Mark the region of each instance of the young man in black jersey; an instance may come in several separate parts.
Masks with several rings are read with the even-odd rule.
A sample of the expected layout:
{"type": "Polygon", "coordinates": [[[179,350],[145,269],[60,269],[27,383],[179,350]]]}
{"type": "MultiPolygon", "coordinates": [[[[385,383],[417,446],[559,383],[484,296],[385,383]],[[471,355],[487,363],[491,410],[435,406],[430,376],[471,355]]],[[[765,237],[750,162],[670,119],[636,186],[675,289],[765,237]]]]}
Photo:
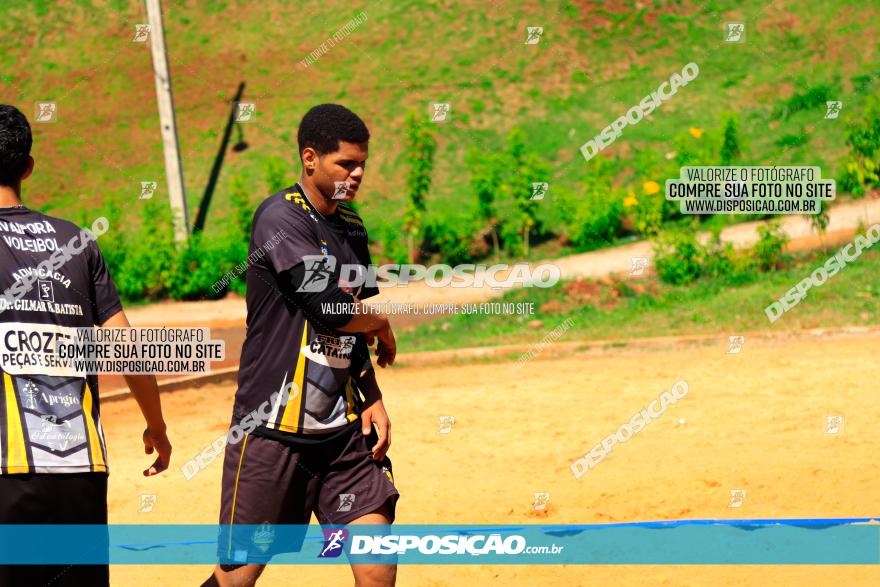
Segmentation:
{"type": "MultiPolygon", "coordinates": [[[[0,328],[6,349],[0,361],[0,524],[107,524],[107,454],[100,417],[97,375],[75,376],[52,372],[52,366],[30,366],[22,337],[29,332],[71,333],[74,328],[129,327],[115,286],[94,237],[72,223],[31,210],[21,201],[21,184],[34,170],[31,129],[24,115],[14,107],[0,104],[0,328]]],[[[108,586],[110,568],[106,565],[4,565],[0,567],[0,587],[51,585],[55,587],[108,586]]],[[[149,477],[167,469],[171,452],[154,375],[125,375],[126,380],[148,424],[143,436],[146,454],[158,453],[158,458],[143,474],[149,477]]],[[[33,544],[34,549],[52,549],[52,544],[33,544]]]]}
{"type": "MultiPolygon", "coordinates": [[[[247,334],[242,353],[232,424],[249,433],[231,434],[225,453],[220,514],[219,564],[205,585],[233,586],[254,585],[273,554],[300,550],[301,544],[255,542],[251,534],[241,535],[233,529],[239,525],[308,524],[313,512],[321,525],[391,524],[398,496],[386,452],[390,443],[390,424],[371,363],[369,348],[377,338],[377,361],[381,368],[393,364],[397,346],[386,316],[362,311],[361,301],[378,293],[376,286],[345,282],[352,273],[343,267],[369,267],[371,263],[364,223],[348,203],[354,199],[363,181],[368,152],[369,130],[358,116],[341,105],[325,104],[312,108],[302,119],[297,138],[303,169],[300,182],[264,200],[254,216],[250,252],[256,260],[247,271],[247,334]]],[[[395,565],[352,565],[356,586],[394,585],[396,573],[395,565]]]]}

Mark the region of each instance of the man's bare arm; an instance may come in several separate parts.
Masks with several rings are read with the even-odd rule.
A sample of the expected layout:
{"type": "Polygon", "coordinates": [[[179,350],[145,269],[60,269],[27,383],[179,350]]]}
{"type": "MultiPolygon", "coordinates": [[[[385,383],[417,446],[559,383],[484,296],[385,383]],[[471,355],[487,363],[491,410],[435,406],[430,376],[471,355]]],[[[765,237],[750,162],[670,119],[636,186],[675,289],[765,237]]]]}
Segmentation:
{"type": "Polygon", "coordinates": [[[280,292],[299,307],[309,319],[330,329],[348,333],[363,333],[367,335],[368,345],[372,346],[374,338],[379,338],[379,343],[376,351],[378,366],[385,367],[393,364],[396,353],[396,342],[386,314],[375,312],[352,295],[342,290],[338,285],[330,283],[320,291],[305,291],[301,286],[305,279],[305,267],[302,262],[287,270],[282,272],[279,278],[280,292]],[[351,308],[351,312],[337,313],[329,313],[324,309],[325,305],[333,306],[337,304],[351,308]]]}
{"type": "Polygon", "coordinates": [[[379,340],[376,352],[378,365],[383,368],[393,364],[396,356],[396,340],[388,319],[384,313],[374,313],[362,302],[355,298],[355,303],[360,311],[354,313],[350,321],[337,329],[342,332],[353,333],[363,333],[367,335],[367,345],[372,347],[375,337],[379,340]]]}
{"type": "MultiPolygon", "coordinates": [[[[147,427],[143,435],[146,454],[152,454],[154,450],[158,453],[158,457],[152,466],[143,472],[147,476],[152,476],[166,469],[169,465],[172,448],[166,434],[166,425],[163,417],[157,384],[155,376],[151,375],[124,375],[127,384],[135,398],[146,421],[147,427]]],[[[123,310],[119,311],[100,325],[104,327],[125,328],[131,327],[123,310]]]]}
{"type": "Polygon", "coordinates": [[[387,316],[382,313],[369,313],[369,308],[362,302],[355,299],[354,305],[358,306],[357,311],[353,313],[351,320],[343,326],[338,328],[339,331],[350,333],[367,333],[376,331],[390,326],[387,316]]]}
{"type": "Polygon", "coordinates": [[[376,443],[371,450],[373,459],[380,462],[385,456],[391,444],[391,423],[382,400],[382,394],[375,377],[375,372],[372,368],[361,373],[356,378],[358,385],[364,396],[364,405],[361,413],[362,425],[362,435],[368,436],[375,425],[378,438],[376,443]]]}

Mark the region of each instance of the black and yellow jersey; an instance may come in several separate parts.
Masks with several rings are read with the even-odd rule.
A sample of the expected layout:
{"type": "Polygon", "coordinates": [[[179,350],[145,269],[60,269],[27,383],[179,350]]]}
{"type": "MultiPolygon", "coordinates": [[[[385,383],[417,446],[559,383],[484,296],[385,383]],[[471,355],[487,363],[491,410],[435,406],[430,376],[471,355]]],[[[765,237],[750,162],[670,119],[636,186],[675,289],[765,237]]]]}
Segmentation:
{"type": "Polygon", "coordinates": [[[97,376],[54,376],[33,365],[33,347],[41,343],[28,332],[49,325],[65,328],[87,328],[100,324],[122,309],[117,292],[96,242],[73,224],[26,208],[0,208],[0,330],[3,336],[0,362],[0,474],[107,472],[106,450],[100,420],[97,376]]]}
{"type": "MultiPolygon", "coordinates": [[[[298,184],[271,196],[262,202],[254,216],[249,258],[256,259],[247,269],[247,331],[242,353],[233,416],[234,424],[253,412],[269,415],[258,419],[266,428],[292,433],[317,434],[337,430],[358,419],[361,403],[355,375],[371,367],[365,336],[337,332],[321,325],[319,318],[306,315],[300,307],[282,293],[286,288],[280,275],[311,257],[333,257],[336,269],[331,278],[342,287],[340,268],[344,265],[371,266],[364,223],[351,207],[339,203],[336,213],[326,218],[313,209],[298,184]]],[[[375,287],[359,286],[350,293],[362,300],[379,293],[375,287]]]]}

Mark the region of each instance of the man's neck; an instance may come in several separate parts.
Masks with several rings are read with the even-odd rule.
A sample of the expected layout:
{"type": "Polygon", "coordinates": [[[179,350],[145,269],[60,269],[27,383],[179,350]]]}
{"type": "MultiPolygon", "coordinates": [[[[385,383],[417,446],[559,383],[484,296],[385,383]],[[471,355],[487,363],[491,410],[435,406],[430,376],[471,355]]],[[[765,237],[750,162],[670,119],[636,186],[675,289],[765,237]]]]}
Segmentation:
{"type": "Polygon", "coordinates": [[[13,207],[21,205],[22,203],[20,199],[18,190],[11,187],[4,186],[0,186],[0,207],[13,207]]]}
{"type": "Polygon", "coordinates": [[[304,178],[300,179],[299,184],[302,188],[310,204],[323,216],[327,217],[335,214],[338,203],[333,201],[328,202],[321,194],[319,190],[313,185],[306,182],[304,178]]]}

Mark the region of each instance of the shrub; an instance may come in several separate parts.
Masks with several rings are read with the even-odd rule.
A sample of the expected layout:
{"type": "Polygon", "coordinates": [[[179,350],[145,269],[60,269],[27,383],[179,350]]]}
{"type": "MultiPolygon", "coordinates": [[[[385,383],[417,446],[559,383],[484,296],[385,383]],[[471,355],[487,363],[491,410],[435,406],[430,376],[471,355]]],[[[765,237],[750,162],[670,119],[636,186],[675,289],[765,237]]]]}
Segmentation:
{"type": "Polygon", "coordinates": [[[784,233],[778,220],[774,220],[763,225],[759,225],[757,229],[759,235],[759,239],[752,248],[752,261],[760,271],[767,271],[774,269],[781,268],[786,257],[783,253],[784,248],[788,241],[788,236],[784,233]]]}
{"type": "Polygon", "coordinates": [[[717,164],[716,154],[720,146],[714,132],[708,132],[701,128],[691,127],[688,131],[679,133],[674,140],[675,148],[675,162],[678,168],[685,166],[708,166],[717,164]]]}
{"type": "Polygon", "coordinates": [[[844,171],[840,179],[840,187],[845,191],[849,191],[855,196],[862,196],[866,193],[865,186],[880,186],[880,175],[878,175],[878,168],[873,160],[865,158],[850,159],[846,164],[844,171]]]}
{"type": "Polygon", "coordinates": [[[178,245],[173,239],[173,226],[168,206],[156,200],[147,200],[144,204],[143,221],[139,227],[129,227],[125,233],[112,230],[120,224],[119,219],[111,220],[111,230],[98,241],[120,295],[126,302],[167,298],[185,300],[222,297],[229,288],[241,294],[245,292],[244,271],[233,271],[241,263],[243,268],[248,255],[248,244],[242,236],[234,218],[227,220],[228,229],[217,235],[208,235],[202,232],[190,236],[186,242],[178,245]],[[229,271],[240,274],[215,292],[212,286],[229,271]]]}
{"type": "Polygon", "coordinates": [[[562,191],[562,204],[566,212],[564,227],[566,238],[579,250],[588,250],[606,246],[622,232],[623,196],[622,191],[612,186],[612,179],[618,170],[618,162],[599,156],[590,161],[589,173],[581,183],[579,193],[562,191]]]}
{"type": "Polygon", "coordinates": [[[707,242],[703,247],[703,272],[707,277],[720,278],[734,276],[748,269],[737,254],[731,242],[722,242],[720,236],[721,228],[715,228],[707,242]]]}
{"type": "Polygon", "coordinates": [[[586,189],[573,205],[566,229],[567,238],[580,250],[587,250],[594,249],[609,245],[619,233],[621,229],[621,217],[623,210],[623,199],[619,190],[586,189]]]}
{"type": "Polygon", "coordinates": [[[139,229],[133,231],[129,229],[125,236],[114,240],[111,245],[101,250],[113,250],[112,257],[111,273],[121,296],[127,300],[157,299],[163,297],[166,293],[164,286],[172,269],[175,253],[172,217],[169,208],[156,200],[146,200],[143,221],[139,229]]]}
{"type": "Polygon", "coordinates": [[[775,141],[775,145],[785,148],[793,148],[802,146],[809,142],[810,136],[803,131],[798,134],[785,134],[775,141]]]}
{"type": "Polygon", "coordinates": [[[374,231],[370,232],[371,242],[379,244],[379,248],[377,258],[373,259],[373,262],[378,264],[385,263],[408,263],[408,255],[407,240],[405,235],[388,223],[383,223],[374,231]]]}
{"type": "Polygon", "coordinates": [[[684,285],[695,281],[703,272],[703,249],[696,237],[695,222],[689,222],[686,226],[678,230],[661,233],[655,246],[655,265],[657,273],[661,281],[674,285],[684,285]]]}
{"type": "Polygon", "coordinates": [[[825,107],[826,101],[833,100],[836,93],[836,89],[835,85],[829,84],[817,84],[807,88],[804,92],[794,94],[788,99],[781,102],[775,110],[774,115],[777,118],[783,118],[787,119],[794,114],[801,111],[820,106],[825,107]]]}
{"type": "Polygon", "coordinates": [[[627,196],[623,201],[623,207],[633,220],[633,227],[638,234],[644,237],[654,236],[659,230],[664,218],[664,213],[667,207],[663,194],[657,195],[659,192],[650,193],[652,189],[646,189],[646,186],[657,185],[654,181],[646,182],[640,187],[638,196],[634,190],[629,190],[627,196]]]}
{"type": "Polygon", "coordinates": [[[248,184],[244,177],[240,176],[235,176],[232,180],[232,187],[230,195],[230,202],[232,209],[232,220],[231,225],[238,232],[240,240],[249,244],[251,234],[253,217],[255,212],[255,207],[251,202],[248,184]]]}
{"type": "Polygon", "coordinates": [[[844,170],[840,179],[840,188],[857,196],[864,195],[866,188],[875,188],[880,187],[880,99],[874,98],[869,104],[863,119],[850,124],[847,139],[847,143],[851,148],[850,156],[844,165],[844,170]]]}
{"type": "Polygon", "coordinates": [[[245,274],[243,270],[248,254],[238,240],[227,235],[210,237],[201,232],[190,237],[186,244],[177,249],[165,286],[168,296],[176,300],[215,299],[223,296],[229,287],[228,283],[214,292],[213,286],[231,270],[239,281],[245,274]]]}
{"type": "MultiPolygon", "coordinates": [[[[628,192],[629,196],[624,202],[638,202],[631,211],[637,233],[645,237],[649,237],[656,234],[662,224],[668,220],[682,218],[678,202],[665,200],[664,179],[678,177],[681,168],[670,159],[661,156],[652,148],[638,151],[635,160],[636,175],[633,179],[635,185],[628,192]]],[[[701,132],[699,138],[692,136],[698,142],[703,140],[701,132]]]]}
{"type": "Polygon", "coordinates": [[[788,239],[777,220],[758,227],[759,239],[751,249],[738,254],[731,243],[721,241],[719,228],[714,229],[705,245],[697,239],[696,224],[693,220],[682,229],[661,233],[655,246],[655,267],[661,281],[674,285],[686,285],[703,276],[743,282],[753,279],[754,274],[781,268],[788,257],[782,253],[788,239]]]}
{"type": "Polygon", "coordinates": [[[423,243],[423,253],[438,255],[442,262],[451,265],[474,262],[479,255],[478,244],[474,240],[474,235],[478,233],[478,228],[470,222],[455,222],[443,219],[437,219],[425,224],[425,237],[423,243]]]}

